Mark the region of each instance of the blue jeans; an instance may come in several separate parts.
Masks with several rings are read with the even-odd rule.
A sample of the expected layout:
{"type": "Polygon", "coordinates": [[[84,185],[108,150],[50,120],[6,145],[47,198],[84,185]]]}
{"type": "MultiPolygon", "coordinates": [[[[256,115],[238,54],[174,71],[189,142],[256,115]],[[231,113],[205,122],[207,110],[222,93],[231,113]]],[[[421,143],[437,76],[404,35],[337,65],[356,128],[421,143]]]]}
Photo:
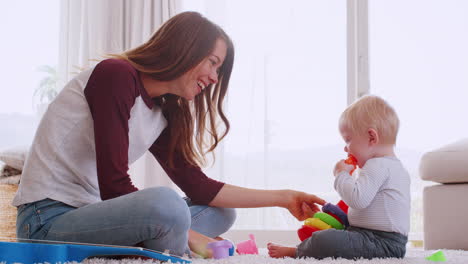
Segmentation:
{"type": "Polygon", "coordinates": [[[140,245],[146,248],[159,251],[169,249],[171,254],[180,255],[188,252],[188,229],[190,228],[209,237],[216,237],[227,231],[232,225],[236,216],[235,210],[228,208],[219,208],[192,204],[190,200],[181,198],[175,191],[165,187],[154,187],[135,192],[119,197],[78,208],[70,206],[58,201],[47,199],[19,206],[17,221],[17,238],[60,241],[131,246],[140,245]]]}

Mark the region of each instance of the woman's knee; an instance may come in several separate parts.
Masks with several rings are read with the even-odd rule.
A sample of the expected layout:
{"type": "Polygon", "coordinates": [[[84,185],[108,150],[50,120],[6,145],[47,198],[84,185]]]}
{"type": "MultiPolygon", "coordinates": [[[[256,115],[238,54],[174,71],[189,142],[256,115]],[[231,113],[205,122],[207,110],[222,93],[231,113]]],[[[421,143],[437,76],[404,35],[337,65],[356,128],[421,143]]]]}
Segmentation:
{"type": "Polygon", "coordinates": [[[156,219],[160,222],[174,226],[186,231],[190,228],[191,220],[189,208],[184,200],[172,189],[165,187],[155,187],[142,190],[144,198],[144,207],[149,219],[156,219]]]}
{"type": "Polygon", "coordinates": [[[234,223],[236,219],[237,215],[236,210],[233,208],[218,208],[221,209],[220,217],[222,218],[222,222],[225,223],[225,230],[224,232],[228,231],[234,223]]]}
{"type": "Polygon", "coordinates": [[[229,230],[234,223],[236,218],[236,213],[235,209],[231,208],[224,208],[205,206],[191,206],[192,216],[192,223],[191,228],[196,231],[210,237],[215,237],[220,235],[224,233],[229,230]]]}

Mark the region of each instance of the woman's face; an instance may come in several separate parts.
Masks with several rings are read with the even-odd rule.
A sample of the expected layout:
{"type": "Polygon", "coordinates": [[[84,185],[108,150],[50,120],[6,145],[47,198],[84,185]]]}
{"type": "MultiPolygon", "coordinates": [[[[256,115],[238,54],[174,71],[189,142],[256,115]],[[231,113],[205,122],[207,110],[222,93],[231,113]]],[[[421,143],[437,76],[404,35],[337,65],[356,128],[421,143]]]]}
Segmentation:
{"type": "Polygon", "coordinates": [[[223,63],[226,56],[227,46],[224,40],[218,38],[215,44],[213,51],[196,66],[177,79],[174,86],[172,93],[184,98],[188,100],[192,100],[207,87],[212,84],[216,84],[218,81],[218,75],[219,69],[223,63]]]}

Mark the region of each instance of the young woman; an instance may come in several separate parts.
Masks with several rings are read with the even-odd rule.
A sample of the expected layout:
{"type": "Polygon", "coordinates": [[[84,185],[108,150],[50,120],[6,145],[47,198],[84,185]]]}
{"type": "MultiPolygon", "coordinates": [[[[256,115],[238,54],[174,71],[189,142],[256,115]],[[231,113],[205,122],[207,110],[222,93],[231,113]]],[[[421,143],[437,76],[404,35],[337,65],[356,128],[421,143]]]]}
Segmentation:
{"type": "Polygon", "coordinates": [[[229,130],[229,123],[223,112],[223,102],[228,86],[234,59],[234,48],[231,40],[223,30],[196,12],[185,12],[170,18],[145,44],[101,62],[92,69],[83,72],[70,81],[50,105],[39,126],[26,163],[18,192],[13,202],[18,207],[17,234],[19,238],[121,245],[138,245],[158,251],[168,250],[177,256],[190,251],[188,247],[204,255],[204,243],[228,230],[236,218],[234,208],[277,206],[286,208],[301,221],[318,208],[315,203],[324,204],[323,200],[313,195],[290,190],[257,190],[238,187],[210,179],[201,170],[206,153],[213,151],[229,130]],[[139,190],[132,184],[127,167],[147,151],[151,152],[174,182],[184,191],[188,198],[184,199],[170,189],[161,187],[139,190]],[[217,122],[220,118],[225,130],[218,131],[217,122]]]}

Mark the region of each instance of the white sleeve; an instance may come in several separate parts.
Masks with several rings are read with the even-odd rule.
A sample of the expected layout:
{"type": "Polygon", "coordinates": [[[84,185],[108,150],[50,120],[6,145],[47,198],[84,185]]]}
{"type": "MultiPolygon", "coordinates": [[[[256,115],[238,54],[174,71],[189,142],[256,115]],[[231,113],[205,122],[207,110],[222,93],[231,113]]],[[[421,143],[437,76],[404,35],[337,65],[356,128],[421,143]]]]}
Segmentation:
{"type": "Polygon", "coordinates": [[[346,172],[342,172],[335,177],[334,187],[341,197],[343,201],[351,207],[357,209],[363,209],[370,205],[376,194],[387,179],[389,174],[388,170],[382,167],[377,160],[370,159],[360,171],[357,179],[355,179],[346,172]]]}

